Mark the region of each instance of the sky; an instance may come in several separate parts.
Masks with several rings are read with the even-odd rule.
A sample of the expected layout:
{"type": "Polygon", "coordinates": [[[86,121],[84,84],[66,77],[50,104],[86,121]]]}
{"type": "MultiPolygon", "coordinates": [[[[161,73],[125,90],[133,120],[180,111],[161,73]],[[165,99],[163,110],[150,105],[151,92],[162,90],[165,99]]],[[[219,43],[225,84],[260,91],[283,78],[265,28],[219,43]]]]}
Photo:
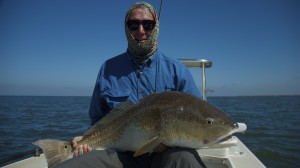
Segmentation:
{"type": "MultiPolygon", "coordinates": [[[[180,59],[206,59],[213,62],[212,68],[206,69],[208,96],[244,96],[267,95],[300,95],[300,0],[164,0],[160,17],[159,49],[168,56],[180,59]]],[[[0,95],[56,96],[91,96],[101,64],[106,60],[124,52],[127,48],[127,42],[124,30],[124,22],[125,14],[129,6],[137,1],[131,0],[0,0],[0,95]]],[[[195,78],[197,86],[201,87],[201,70],[192,68],[191,71],[195,78]]],[[[160,0],[148,0],[153,5],[159,12],[160,0]]]]}

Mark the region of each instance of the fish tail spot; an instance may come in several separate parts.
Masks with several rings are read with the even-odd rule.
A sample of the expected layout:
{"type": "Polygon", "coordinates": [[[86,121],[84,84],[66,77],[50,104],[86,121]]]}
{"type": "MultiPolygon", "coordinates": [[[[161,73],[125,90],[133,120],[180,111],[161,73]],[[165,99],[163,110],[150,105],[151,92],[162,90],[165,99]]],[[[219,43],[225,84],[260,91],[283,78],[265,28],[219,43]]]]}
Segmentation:
{"type": "Polygon", "coordinates": [[[43,151],[45,155],[48,165],[49,168],[55,167],[57,165],[70,158],[71,153],[72,149],[71,144],[70,142],[61,141],[57,140],[40,140],[33,143],[33,144],[40,147],[43,151]]]}

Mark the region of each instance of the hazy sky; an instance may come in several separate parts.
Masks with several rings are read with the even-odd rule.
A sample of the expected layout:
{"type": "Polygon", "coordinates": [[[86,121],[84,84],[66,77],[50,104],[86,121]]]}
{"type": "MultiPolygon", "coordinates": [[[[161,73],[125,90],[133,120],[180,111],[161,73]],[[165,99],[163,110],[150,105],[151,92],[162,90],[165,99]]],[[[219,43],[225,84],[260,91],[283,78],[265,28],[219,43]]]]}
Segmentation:
{"type": "MultiPolygon", "coordinates": [[[[207,96],[266,95],[275,95],[300,94],[300,0],[294,0],[165,0],[161,11],[159,45],[160,50],[166,54],[175,58],[196,59],[204,58],[213,61],[213,67],[207,70],[207,87],[214,92],[209,92],[207,96]]],[[[124,52],[127,47],[127,43],[124,31],[124,18],[128,7],[136,1],[129,0],[0,0],[0,95],[54,95],[63,96],[74,95],[91,96],[96,79],[98,71],[103,61],[124,52]]],[[[200,69],[191,69],[192,73],[199,83],[200,69]]],[[[160,0],[148,1],[159,9],[160,0]]]]}

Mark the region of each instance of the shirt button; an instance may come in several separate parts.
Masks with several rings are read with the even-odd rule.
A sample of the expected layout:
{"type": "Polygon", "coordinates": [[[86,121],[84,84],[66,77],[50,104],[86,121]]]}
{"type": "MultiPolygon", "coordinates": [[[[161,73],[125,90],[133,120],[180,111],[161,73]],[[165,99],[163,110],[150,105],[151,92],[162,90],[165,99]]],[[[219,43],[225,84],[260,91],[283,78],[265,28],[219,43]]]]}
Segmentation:
{"type": "Polygon", "coordinates": [[[141,70],[139,73],[140,76],[143,74],[141,70]]]}

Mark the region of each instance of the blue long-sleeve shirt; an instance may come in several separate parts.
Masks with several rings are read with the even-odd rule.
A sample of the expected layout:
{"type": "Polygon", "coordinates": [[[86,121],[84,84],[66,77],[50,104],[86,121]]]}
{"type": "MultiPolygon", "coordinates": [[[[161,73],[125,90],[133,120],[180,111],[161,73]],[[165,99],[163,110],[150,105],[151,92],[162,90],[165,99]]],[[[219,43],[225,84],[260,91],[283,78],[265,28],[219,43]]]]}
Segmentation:
{"type": "Polygon", "coordinates": [[[168,57],[159,51],[157,51],[144,65],[140,66],[134,63],[130,54],[126,52],[110,59],[103,63],[98,74],[90,106],[89,113],[92,125],[102,118],[105,115],[116,105],[121,102],[126,101],[136,103],[142,98],[155,92],[174,91],[181,91],[189,93],[199,97],[201,97],[189,70],[181,63],[176,59],[168,57]]]}

